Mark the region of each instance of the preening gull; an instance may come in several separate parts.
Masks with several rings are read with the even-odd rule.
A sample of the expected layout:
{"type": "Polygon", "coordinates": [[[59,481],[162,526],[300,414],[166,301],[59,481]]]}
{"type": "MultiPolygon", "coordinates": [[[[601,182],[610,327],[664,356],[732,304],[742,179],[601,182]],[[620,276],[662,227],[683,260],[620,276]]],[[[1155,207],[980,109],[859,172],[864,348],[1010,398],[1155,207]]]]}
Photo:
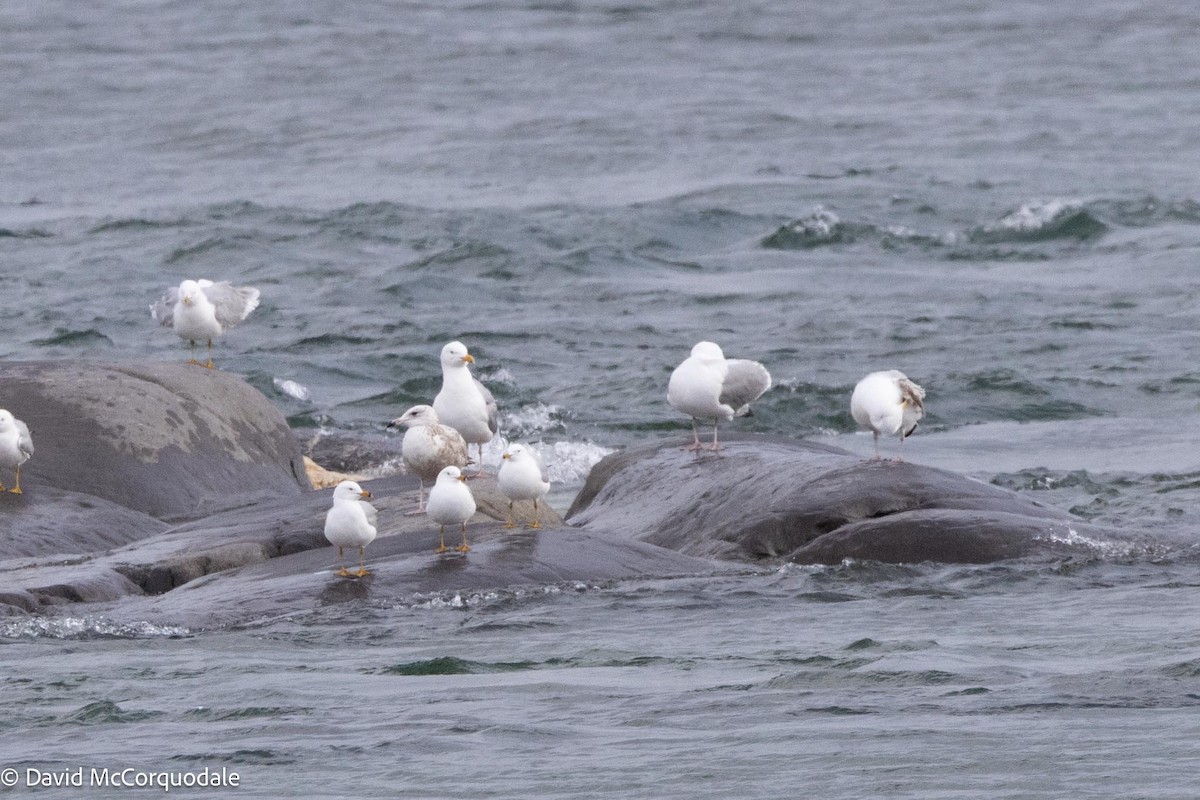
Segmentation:
{"type": "Polygon", "coordinates": [[[407,410],[403,415],[389,423],[388,428],[401,427],[407,428],[402,443],[402,456],[404,465],[420,479],[418,507],[409,514],[425,513],[424,498],[424,483],[435,481],[441,470],[448,466],[465,467],[469,460],[467,444],[458,431],[446,425],[441,424],[436,411],[430,405],[416,405],[407,410]]]}
{"type": "Polygon", "coordinates": [[[690,356],[672,372],[667,393],[668,402],[675,409],[692,418],[694,442],[687,450],[698,451],[704,447],[698,438],[697,419],[714,419],[713,441],[707,448],[716,451],[720,449],[717,433],[720,421],[751,414],[750,404],[770,388],[772,381],[768,370],[759,362],[742,359],[726,359],[720,347],[713,342],[701,341],[692,348],[690,356]]]}
{"type": "Polygon", "coordinates": [[[855,387],[851,399],[851,414],[858,425],[873,432],[876,460],[880,460],[879,443],[880,434],[890,435],[899,434],[902,447],[905,438],[911,434],[924,414],[924,389],[897,370],[873,372],[861,379],[855,387]]]}
{"type": "Polygon", "coordinates": [[[345,577],[355,576],[364,577],[370,573],[365,567],[365,546],[375,539],[377,532],[377,510],[363,499],[372,496],[356,482],[348,480],[340,482],[334,490],[332,508],[327,512],[324,532],[327,539],[338,548],[339,575],[345,577]],[[360,566],[355,574],[345,568],[343,551],[344,547],[359,547],[360,566]]]}
{"type": "Polygon", "coordinates": [[[461,524],[462,544],[456,548],[459,552],[466,553],[470,550],[467,540],[466,522],[475,514],[476,506],[472,493],[466,483],[466,477],[457,466],[447,466],[440,472],[430,493],[426,507],[429,518],[439,524],[439,545],[435,552],[443,553],[448,550],[444,541],[445,525],[461,524]]]}
{"type": "Polygon", "coordinates": [[[534,515],[529,527],[536,529],[541,527],[540,518],[539,500],[546,495],[550,487],[549,477],[541,458],[537,453],[520,444],[512,444],[502,456],[503,462],[497,476],[497,482],[501,491],[509,500],[509,518],[505,527],[510,528],[516,527],[513,509],[514,502],[520,500],[533,500],[534,515]]]}
{"type": "MultiPolygon", "coordinates": [[[[20,466],[33,455],[34,449],[29,429],[25,423],[15,418],[8,410],[0,409],[0,466],[15,469],[15,485],[7,491],[16,494],[23,494],[20,485],[20,466]]],[[[0,481],[0,492],[6,489],[0,481]]]]}
{"type": "Polygon", "coordinates": [[[212,369],[212,341],[245,319],[259,304],[260,291],[252,287],[235,287],[227,281],[193,280],[183,280],[178,287],[171,289],[150,307],[152,317],[164,326],[171,326],[179,337],[189,342],[190,364],[201,364],[193,357],[196,341],[207,341],[208,353],[207,367],[212,369]]]}
{"type": "Polygon", "coordinates": [[[483,445],[491,441],[498,429],[498,412],[496,403],[490,391],[471,375],[468,365],[476,361],[461,342],[454,341],[444,345],[440,356],[443,378],[442,388],[434,400],[433,406],[441,423],[456,429],[467,443],[477,445],[479,456],[476,474],[482,474],[483,462],[483,445]]]}

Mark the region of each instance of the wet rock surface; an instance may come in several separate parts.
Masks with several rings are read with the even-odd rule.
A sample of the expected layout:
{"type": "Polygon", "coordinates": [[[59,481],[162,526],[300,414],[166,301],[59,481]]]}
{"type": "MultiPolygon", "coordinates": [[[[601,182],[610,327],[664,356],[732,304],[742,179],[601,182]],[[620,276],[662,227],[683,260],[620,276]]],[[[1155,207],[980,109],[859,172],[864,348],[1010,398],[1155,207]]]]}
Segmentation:
{"type": "MultiPolygon", "coordinates": [[[[4,365],[1,403],[30,424],[38,452],[22,472],[25,495],[0,494],[0,615],[42,614],[81,608],[119,620],[151,620],[202,629],[272,618],[348,601],[405,602],[418,595],[737,571],[757,562],[837,563],[847,558],[900,562],[938,561],[968,563],[1077,554],[1110,533],[1014,492],[943,470],[911,463],[868,461],[823,443],[750,436],[730,437],[721,455],[683,453],[683,439],[661,440],[609,456],[596,466],[568,513],[569,525],[546,507],[541,530],[505,528],[508,506],[491,476],[470,480],[479,510],[469,524],[470,553],[434,553],[439,529],[427,517],[407,514],[416,506],[417,479],[401,475],[363,482],[379,512],[378,537],[367,549],[368,576],[347,579],[336,574],[337,556],[322,534],[333,490],[311,491],[299,448],[281,415],[265,397],[236,376],[186,365],[86,365],[28,363],[4,365]]],[[[516,507],[518,521],[526,522],[532,509],[527,502],[516,507]]],[[[448,546],[460,542],[458,529],[445,531],[448,546]]],[[[346,562],[355,567],[358,553],[346,552],[346,562]]]]}
{"type": "Polygon", "coordinates": [[[681,451],[682,440],[659,441],[610,456],[596,466],[566,517],[570,523],[585,530],[604,530],[696,556],[748,560],[780,558],[802,563],[839,563],[844,557],[899,562],[983,563],[1033,555],[1078,552],[1076,543],[1093,536],[1099,539],[1115,535],[1017,493],[936,468],[900,461],[870,461],[823,443],[763,437],[731,436],[721,454],[704,453],[700,457],[681,451]]]}

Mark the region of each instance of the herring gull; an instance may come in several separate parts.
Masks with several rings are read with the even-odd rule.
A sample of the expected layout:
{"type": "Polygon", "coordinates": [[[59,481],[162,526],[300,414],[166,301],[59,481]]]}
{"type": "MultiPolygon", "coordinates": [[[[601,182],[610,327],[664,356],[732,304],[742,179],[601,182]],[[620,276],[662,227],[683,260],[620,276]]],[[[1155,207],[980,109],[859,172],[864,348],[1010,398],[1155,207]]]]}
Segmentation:
{"type": "Polygon", "coordinates": [[[424,482],[434,482],[441,470],[450,465],[465,467],[469,460],[467,444],[459,432],[454,428],[441,424],[436,411],[430,405],[417,405],[410,408],[401,416],[389,423],[388,428],[401,427],[407,428],[402,443],[402,456],[404,464],[419,477],[418,508],[408,514],[425,514],[424,495],[424,482]]]}
{"type": "Polygon", "coordinates": [[[338,547],[339,575],[345,577],[355,576],[364,577],[370,573],[365,567],[365,546],[375,539],[377,532],[377,509],[363,500],[372,496],[355,481],[346,480],[339,483],[334,490],[332,507],[327,513],[324,531],[326,538],[338,547]],[[360,554],[360,566],[355,574],[345,568],[343,551],[344,547],[358,547],[360,554]]]}
{"type": "Polygon", "coordinates": [[[672,372],[667,393],[668,403],[678,411],[692,418],[694,441],[687,449],[696,452],[704,448],[698,437],[697,419],[714,419],[713,441],[707,448],[716,452],[721,449],[717,437],[719,422],[750,414],[750,404],[768,390],[772,383],[770,374],[760,362],[742,359],[726,359],[720,347],[713,342],[703,341],[693,346],[690,356],[672,372]]]}
{"type": "Polygon", "coordinates": [[[467,365],[473,363],[475,359],[461,342],[454,341],[444,345],[440,356],[443,378],[442,388],[434,400],[433,406],[441,423],[457,430],[468,444],[477,444],[479,455],[476,474],[483,474],[483,445],[491,441],[498,429],[498,410],[492,394],[485,386],[472,376],[467,365]]]}
{"type": "Polygon", "coordinates": [[[444,541],[445,526],[449,524],[461,524],[462,544],[456,548],[459,552],[466,553],[470,550],[467,540],[466,522],[475,514],[476,504],[470,489],[466,484],[466,477],[457,466],[446,466],[438,475],[435,484],[430,493],[426,507],[429,518],[439,524],[439,545],[435,552],[443,553],[448,550],[444,541]]]}
{"type": "Polygon", "coordinates": [[[164,326],[172,326],[176,334],[189,343],[189,364],[201,364],[193,357],[196,341],[208,341],[208,359],[205,367],[213,368],[212,353],[212,341],[245,319],[259,304],[260,291],[252,287],[235,287],[227,281],[193,280],[183,280],[178,287],[169,290],[150,308],[152,317],[164,326]]]}
{"type": "Polygon", "coordinates": [[[899,434],[902,448],[904,439],[912,433],[924,415],[924,389],[897,370],[872,372],[861,379],[854,388],[851,399],[851,413],[858,425],[873,432],[875,448],[874,460],[880,460],[879,441],[880,434],[891,435],[899,434]]]}
{"type": "MultiPolygon", "coordinates": [[[[17,419],[8,410],[0,409],[0,465],[15,469],[15,486],[7,491],[16,494],[23,494],[20,485],[20,466],[33,455],[34,449],[29,429],[23,421],[17,419]]],[[[5,490],[4,484],[0,482],[0,492],[5,490]]]]}
{"type": "Polygon", "coordinates": [[[541,527],[540,518],[539,499],[546,495],[550,487],[549,477],[541,458],[537,453],[520,444],[512,444],[502,456],[504,461],[497,475],[497,482],[501,491],[509,500],[509,518],[505,527],[510,528],[516,527],[513,509],[516,500],[533,500],[534,515],[529,527],[536,529],[541,527]]]}

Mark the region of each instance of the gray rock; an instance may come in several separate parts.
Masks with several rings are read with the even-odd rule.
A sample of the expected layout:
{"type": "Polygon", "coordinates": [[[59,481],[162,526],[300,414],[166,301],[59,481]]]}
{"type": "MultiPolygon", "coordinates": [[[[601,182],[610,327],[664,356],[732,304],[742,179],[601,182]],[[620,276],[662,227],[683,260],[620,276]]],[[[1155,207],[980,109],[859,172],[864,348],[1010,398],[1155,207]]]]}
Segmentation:
{"type": "MultiPolygon", "coordinates": [[[[479,511],[470,524],[471,553],[434,555],[438,528],[424,516],[407,516],[416,503],[417,479],[400,475],[367,483],[380,514],[379,536],[366,552],[372,575],[359,580],[335,576],[336,551],[322,534],[332,491],[309,491],[299,450],[283,419],[265,397],[236,376],[192,366],[159,364],[134,366],[26,363],[0,365],[1,402],[30,424],[38,451],[23,471],[25,495],[0,495],[0,605],[5,615],[40,614],[81,606],[114,619],[163,621],[204,628],[270,615],[292,613],[354,598],[402,599],[416,592],[484,591],[509,586],[709,572],[713,564],[649,545],[566,529],[551,508],[542,513],[544,530],[504,529],[507,503],[491,477],[471,480],[479,511]]],[[[447,543],[457,544],[459,531],[447,530],[447,543]]]]}
{"type": "MultiPolygon", "coordinates": [[[[436,555],[437,527],[425,516],[407,516],[416,503],[416,478],[395,476],[365,483],[379,512],[379,536],[366,550],[371,577],[346,580],[335,575],[336,551],[324,538],[324,518],[331,501],[332,489],[280,498],[194,520],[117,549],[69,559],[14,559],[0,562],[0,603],[11,613],[40,613],[68,603],[100,604],[91,610],[114,620],[151,620],[201,629],[310,610],[329,603],[362,598],[400,602],[418,593],[470,592],[524,585],[543,586],[572,581],[602,581],[641,576],[693,575],[721,570],[712,563],[653,546],[567,528],[550,508],[545,511],[542,530],[506,529],[502,522],[508,506],[492,478],[473,479],[470,484],[480,510],[468,525],[471,553],[436,555]]],[[[447,530],[447,544],[458,543],[458,530],[447,530]]],[[[347,561],[353,563],[358,554],[347,552],[347,561]]]]}
{"type": "MultiPolygon", "coordinates": [[[[0,403],[29,425],[37,451],[22,469],[24,503],[14,515],[11,500],[0,511],[0,539],[20,533],[25,521],[41,513],[40,506],[86,502],[62,492],[89,496],[159,520],[187,519],[282,495],[298,495],[309,487],[299,450],[283,416],[263,395],[233,374],[182,364],[102,364],[50,362],[9,362],[0,364],[0,403]]],[[[135,524],[136,532],[114,533],[117,524],[96,519],[107,537],[142,535],[154,526],[135,524]]],[[[82,535],[77,529],[64,529],[63,536],[75,542],[82,535]]],[[[49,552],[68,552],[63,543],[48,543],[49,552]]]]}
{"type": "Polygon", "coordinates": [[[0,561],[11,558],[88,553],[120,546],[152,536],[167,529],[169,525],[142,512],[128,509],[98,497],[67,491],[51,486],[27,486],[26,494],[0,493],[0,561]]]}
{"type": "Polygon", "coordinates": [[[397,433],[387,432],[381,423],[379,431],[330,432],[322,431],[310,431],[299,438],[302,452],[324,468],[335,472],[350,473],[367,472],[389,462],[399,464],[402,458],[401,451],[403,432],[397,433]]]}
{"type": "MultiPolygon", "coordinates": [[[[416,478],[395,476],[365,483],[379,512],[379,536],[366,550],[371,576],[350,580],[335,575],[336,551],[322,535],[332,490],[309,491],[300,453],[281,415],[266,398],[235,376],[185,365],[120,366],[29,363],[0,365],[0,402],[31,424],[38,451],[22,473],[26,495],[0,495],[0,615],[42,614],[82,606],[116,620],[161,622],[203,629],[296,613],[346,601],[403,602],[424,594],[489,591],[506,587],[704,574],[744,569],[744,561],[787,558],[807,563],[835,563],[847,557],[898,562],[926,561],[979,562],[1074,552],[1109,535],[1028,497],[945,471],[907,463],[871,462],[824,444],[757,437],[729,437],[723,455],[697,458],[680,450],[682,439],[656,442],[611,456],[596,466],[569,513],[570,528],[547,508],[544,530],[504,529],[507,504],[491,477],[471,480],[479,511],[469,525],[471,553],[436,555],[437,527],[426,517],[405,514],[415,506],[416,478]]],[[[447,543],[457,544],[458,530],[447,530],[447,543]]]]}
{"type": "Polygon", "coordinates": [[[844,557],[899,562],[985,563],[1009,558],[1080,551],[1085,542],[1119,537],[1019,494],[943,470],[904,462],[867,460],[822,443],[730,435],[722,454],[697,457],[681,451],[682,440],[658,441],[608,457],[596,466],[566,517],[570,523],[586,530],[608,531],[696,556],[743,559],[784,558],[803,563],[839,563],[844,557]]]}

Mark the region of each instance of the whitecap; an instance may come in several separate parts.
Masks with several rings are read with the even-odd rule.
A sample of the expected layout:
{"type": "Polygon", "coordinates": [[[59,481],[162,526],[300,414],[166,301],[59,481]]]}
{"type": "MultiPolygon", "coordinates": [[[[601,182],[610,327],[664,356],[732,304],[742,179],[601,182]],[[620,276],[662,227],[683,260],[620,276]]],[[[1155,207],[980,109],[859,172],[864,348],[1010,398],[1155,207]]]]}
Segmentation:
{"type": "Polygon", "coordinates": [[[989,226],[989,230],[1000,229],[1024,233],[1040,231],[1064,217],[1079,211],[1082,207],[1081,202],[1061,199],[1054,199],[1044,202],[1033,202],[1021,205],[1018,209],[1001,218],[994,226],[989,226]]]}
{"type": "Polygon", "coordinates": [[[273,384],[277,391],[287,396],[305,403],[311,399],[311,393],[309,388],[293,380],[287,379],[273,378],[273,384]]]}
{"type": "Polygon", "coordinates": [[[511,437],[527,437],[537,435],[561,427],[561,413],[558,406],[541,403],[534,403],[505,414],[503,428],[511,437]]]}
{"type": "MultiPolygon", "coordinates": [[[[581,484],[586,478],[595,464],[614,451],[589,441],[560,440],[552,443],[542,442],[530,442],[525,445],[541,457],[547,469],[551,483],[559,486],[581,484]]],[[[484,448],[484,465],[494,466],[501,463],[502,457],[512,440],[502,436],[496,436],[484,448]]]]}
{"type": "Polygon", "coordinates": [[[46,638],[50,639],[101,638],[167,638],[189,636],[192,631],[180,626],[160,625],[145,621],[129,623],[117,623],[102,617],[59,617],[53,618],[33,617],[0,623],[0,638],[19,639],[46,638]]]}

